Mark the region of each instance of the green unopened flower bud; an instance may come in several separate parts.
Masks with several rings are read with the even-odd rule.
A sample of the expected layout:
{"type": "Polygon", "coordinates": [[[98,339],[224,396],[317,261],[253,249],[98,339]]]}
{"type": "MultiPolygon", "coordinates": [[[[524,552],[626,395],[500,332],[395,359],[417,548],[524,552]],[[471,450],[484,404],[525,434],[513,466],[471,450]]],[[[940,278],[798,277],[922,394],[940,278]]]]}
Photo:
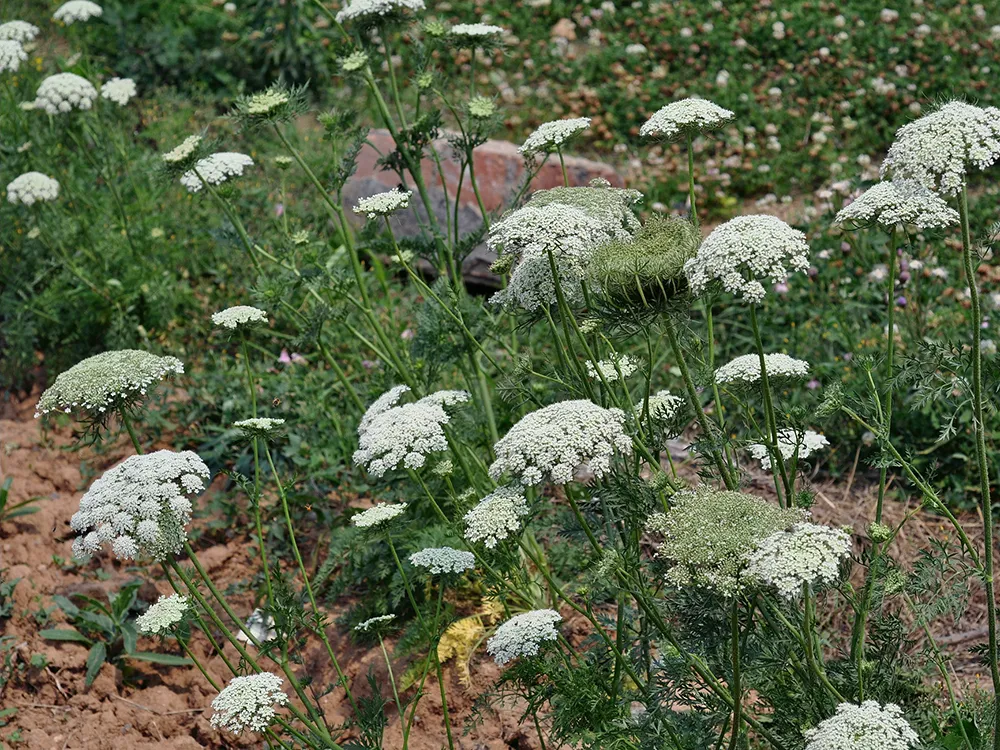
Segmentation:
{"type": "Polygon", "coordinates": [[[285,170],[289,168],[293,163],[293,158],[286,156],[279,156],[274,159],[275,165],[280,169],[285,170]]]}
{"type": "Polygon", "coordinates": [[[503,275],[509,272],[513,266],[516,259],[514,255],[508,254],[502,254],[491,264],[490,268],[491,272],[497,275],[503,275]]]}
{"type": "Polygon", "coordinates": [[[431,88],[434,82],[434,76],[432,72],[428,71],[424,71],[416,76],[415,82],[419,89],[424,90],[431,88]]]}
{"type": "Polygon", "coordinates": [[[906,577],[904,573],[897,569],[893,568],[887,572],[883,581],[885,595],[890,596],[904,592],[906,585],[906,577]]]}
{"type": "Polygon", "coordinates": [[[423,31],[425,35],[434,38],[442,38],[448,34],[448,27],[443,22],[436,20],[428,20],[423,25],[423,31]]]}
{"type": "Polygon", "coordinates": [[[357,51],[339,59],[339,63],[342,70],[349,73],[359,71],[367,65],[368,61],[368,55],[362,51],[357,51]]]}
{"type": "Polygon", "coordinates": [[[885,524],[873,522],[868,525],[867,530],[868,536],[873,542],[882,543],[889,541],[892,537],[893,533],[891,528],[885,524]]]}
{"type": "Polygon", "coordinates": [[[484,96],[475,96],[470,99],[467,106],[470,117],[477,119],[487,119],[494,115],[496,111],[496,106],[492,99],[484,96]]]}
{"type": "Polygon", "coordinates": [[[297,246],[308,244],[310,240],[310,236],[308,232],[304,230],[295,232],[290,236],[291,243],[297,246]]]}
{"type": "Polygon", "coordinates": [[[656,491],[660,491],[668,489],[670,486],[670,480],[667,474],[661,471],[656,471],[647,481],[648,486],[656,491]]]}

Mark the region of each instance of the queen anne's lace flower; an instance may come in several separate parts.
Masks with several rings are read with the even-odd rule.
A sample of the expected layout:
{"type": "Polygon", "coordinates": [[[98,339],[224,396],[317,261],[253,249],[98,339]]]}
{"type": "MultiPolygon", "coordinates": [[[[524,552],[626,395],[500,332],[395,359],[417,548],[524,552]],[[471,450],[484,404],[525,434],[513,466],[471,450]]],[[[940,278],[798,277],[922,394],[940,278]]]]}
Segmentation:
{"type": "Polygon", "coordinates": [[[452,26],[449,31],[452,36],[463,36],[472,39],[479,39],[499,35],[504,33],[504,29],[498,26],[481,23],[474,23],[470,24],[459,24],[452,26]]]}
{"type": "Polygon", "coordinates": [[[870,700],[858,705],[844,702],[838,705],[835,715],[823,721],[815,727],[805,732],[806,750],[908,750],[919,745],[919,737],[904,717],[902,709],[897,704],[887,703],[883,708],[878,702],[870,700]]]}
{"type": "MultiPolygon", "coordinates": [[[[654,422],[671,422],[684,405],[684,399],[674,395],[665,389],[649,396],[648,400],[649,416],[654,422]]],[[[634,405],[635,413],[642,414],[645,402],[641,400],[634,405]]]]}
{"type": "Polygon", "coordinates": [[[216,711],[211,718],[211,725],[238,734],[244,731],[262,732],[270,726],[276,715],[275,706],[285,705],[288,701],[288,697],[281,689],[284,680],[271,673],[263,672],[255,674],[231,678],[229,683],[212,702],[212,708],[216,711]]]}
{"type": "Polygon", "coordinates": [[[350,0],[346,7],[340,10],[335,17],[338,23],[357,20],[376,20],[381,17],[398,14],[408,10],[415,12],[425,10],[425,4],[423,0],[350,0]]]}
{"type": "Polygon", "coordinates": [[[15,20],[0,24],[0,40],[8,40],[17,42],[21,44],[29,43],[35,39],[39,32],[39,28],[31,23],[19,20],[15,20]]]}
{"type": "MultiPolygon", "coordinates": [[[[787,461],[797,454],[798,458],[803,460],[807,458],[813,453],[829,446],[829,441],[824,435],[808,430],[800,433],[793,429],[789,428],[778,431],[777,445],[783,459],[787,461]]],[[[768,447],[762,444],[755,443],[748,446],[747,450],[753,457],[761,462],[761,467],[766,470],[771,470],[771,459],[768,447]]]]}
{"type": "Polygon", "coordinates": [[[166,163],[172,165],[183,163],[193,155],[204,138],[197,135],[187,136],[182,143],[161,156],[162,160],[166,163]]]}
{"type": "Polygon", "coordinates": [[[565,484],[573,480],[575,469],[585,463],[598,479],[608,472],[615,452],[630,456],[632,448],[631,440],[623,429],[625,414],[619,409],[606,409],[587,400],[570,400],[556,403],[530,413],[517,422],[494,446],[496,459],[490,467],[489,474],[496,481],[508,473],[525,486],[538,485],[547,478],[557,484],[565,484]]]}
{"type": "Polygon", "coordinates": [[[426,568],[433,574],[445,574],[449,573],[460,574],[475,567],[475,555],[471,552],[459,550],[449,547],[426,548],[410,555],[409,560],[413,565],[426,568]]]}
{"type": "Polygon", "coordinates": [[[991,166],[1000,156],[1000,109],[993,107],[982,108],[959,101],[950,101],[935,111],[901,127],[881,167],[882,176],[890,173],[897,178],[912,179],[926,188],[950,195],[958,193],[965,184],[967,168],[970,163],[978,169],[983,170],[991,166]]]}
{"type": "Polygon", "coordinates": [[[388,614],[381,616],[377,616],[364,621],[355,626],[354,630],[360,632],[368,632],[373,628],[377,630],[383,626],[391,622],[396,618],[395,614],[388,614]]]}
{"type": "Polygon", "coordinates": [[[809,266],[808,257],[809,247],[804,234],[776,217],[766,215],[739,216],[719,226],[711,232],[701,245],[695,257],[685,263],[685,272],[693,292],[700,295],[714,280],[720,282],[725,290],[753,303],[760,303],[766,294],[760,279],[768,279],[775,284],[786,280],[791,271],[806,272],[809,266]]]}
{"type": "MultiPolygon", "coordinates": [[[[721,385],[752,385],[761,381],[760,359],[758,354],[749,354],[740,356],[715,370],[715,381],[721,385]]],[[[796,359],[781,353],[764,354],[766,371],[770,380],[781,379],[798,379],[805,378],[808,374],[810,366],[808,362],[796,359]]]]}
{"type": "Polygon", "coordinates": [[[657,136],[669,139],[682,135],[716,129],[733,119],[734,113],[707,100],[689,98],[665,105],[646,121],[640,129],[640,136],[657,136]]]}
{"type": "Polygon", "coordinates": [[[622,377],[627,378],[638,370],[640,364],[639,360],[629,355],[621,355],[614,353],[611,359],[598,361],[595,366],[593,361],[587,361],[586,366],[589,377],[596,380],[603,380],[610,383],[619,380],[619,370],[622,377]]]}
{"type": "Polygon", "coordinates": [[[407,209],[413,191],[401,191],[398,187],[391,190],[368,197],[359,199],[358,203],[353,209],[354,213],[367,215],[368,219],[375,219],[380,216],[387,216],[397,211],[407,209]]]}
{"type": "Polygon", "coordinates": [[[186,495],[194,495],[204,490],[210,472],[198,455],[190,451],[180,452],[163,450],[152,453],[132,456],[108,471],[95,481],[81,500],[79,509],[70,520],[71,528],[81,535],[73,543],[74,556],[84,561],[96,553],[104,543],[111,543],[114,553],[121,559],[134,559],[144,555],[160,561],[178,552],[187,540],[185,528],[191,517],[192,504],[186,495]]]}
{"type": "Polygon", "coordinates": [[[135,83],[132,79],[115,77],[108,80],[102,85],[100,93],[102,98],[112,101],[121,106],[125,106],[131,99],[137,95],[137,88],[135,83]]]}
{"type": "Polygon", "coordinates": [[[97,97],[97,92],[93,85],[84,78],[72,73],[61,73],[45,78],[37,89],[34,108],[43,109],[50,115],[69,112],[74,109],[89,110],[97,97]]]}
{"type": "Polygon", "coordinates": [[[238,305],[212,314],[212,321],[215,326],[234,331],[247,329],[259,325],[266,325],[268,321],[267,312],[252,306],[238,305]]]}
{"type": "Polygon", "coordinates": [[[290,98],[288,92],[282,90],[272,89],[266,91],[255,93],[248,98],[245,108],[247,114],[257,116],[268,115],[289,102],[290,98]]]}
{"type": "Polygon", "coordinates": [[[368,61],[368,55],[362,51],[356,51],[339,59],[340,67],[347,72],[355,72],[364,68],[368,61]]]}
{"type": "Polygon", "coordinates": [[[555,625],[563,619],[558,612],[550,609],[542,609],[519,614],[501,624],[487,643],[487,650],[500,667],[521,656],[536,656],[543,642],[557,640],[559,635],[555,625]]]}
{"type": "Polygon", "coordinates": [[[402,464],[406,469],[417,469],[424,465],[428,454],[447,450],[449,445],[443,428],[451,419],[445,408],[468,401],[470,395],[464,391],[444,390],[424,397],[413,403],[397,405],[398,400],[409,388],[397,386],[374,402],[363,417],[358,429],[359,447],[353,456],[354,463],[364,465],[371,476],[379,477],[402,464]]]}
{"type": "Polygon", "coordinates": [[[19,68],[21,62],[27,60],[27,55],[20,42],[12,40],[0,39],[0,73],[9,72],[16,72],[19,68]]]}
{"type": "Polygon", "coordinates": [[[57,9],[53,15],[54,19],[67,25],[71,25],[75,22],[83,22],[95,17],[99,17],[103,14],[103,10],[101,6],[89,0],[69,0],[57,9]]]}
{"type": "Polygon", "coordinates": [[[59,183],[54,179],[38,172],[28,172],[17,177],[8,184],[6,189],[8,201],[12,204],[21,204],[30,206],[37,202],[55,200],[59,193],[59,183]]]}
{"type": "Polygon", "coordinates": [[[519,148],[519,152],[527,156],[539,153],[550,153],[562,147],[567,142],[590,126],[591,118],[587,117],[576,118],[546,122],[539,126],[525,141],[519,148]]]}
{"type": "Polygon", "coordinates": [[[839,577],[840,562],[849,555],[851,548],[851,538],[844,530],[804,522],[794,525],[791,530],[777,533],[764,540],[750,558],[747,574],[765,584],[775,587],[780,595],[791,599],[801,593],[803,584],[832,583],[839,577]]]}
{"type": "Polygon", "coordinates": [[[877,224],[890,228],[898,224],[911,224],[920,229],[942,228],[957,224],[959,220],[958,212],[949,207],[940,196],[915,182],[907,180],[892,180],[875,184],[838,212],[835,222],[859,227],[877,224]]]}
{"type": "Polygon", "coordinates": [[[256,417],[234,422],[233,426],[241,430],[246,438],[267,438],[273,436],[286,421],[280,418],[256,417]]]}
{"type": "Polygon", "coordinates": [[[135,625],[139,632],[148,635],[167,635],[173,626],[181,622],[190,608],[190,603],[187,598],[177,594],[168,596],[160,596],[157,602],[151,605],[146,612],[136,618],[135,625]]]}
{"type": "Polygon", "coordinates": [[[236,152],[218,152],[199,160],[192,169],[182,175],[180,179],[181,184],[191,193],[198,193],[203,187],[202,180],[211,185],[219,185],[236,176],[241,176],[246,168],[255,165],[252,158],[244,154],[236,152]]]}
{"type": "Polygon", "coordinates": [[[183,374],[184,368],[180,360],[173,357],[162,357],[138,350],[122,350],[102,353],[84,360],[58,376],[53,384],[44,391],[36,407],[36,417],[58,410],[69,413],[79,408],[91,417],[99,417],[109,411],[118,411],[137,402],[151,386],[171,373],[183,374]]]}
{"type": "Polygon", "coordinates": [[[501,541],[520,529],[522,517],[528,514],[527,502],[523,489],[519,486],[502,486],[486,496],[474,507],[465,514],[464,519],[466,525],[465,538],[472,542],[482,542],[487,548],[492,549],[501,541]]]}
{"type": "Polygon", "coordinates": [[[391,504],[381,503],[375,505],[356,515],[351,519],[354,526],[368,529],[380,526],[394,519],[406,511],[407,503],[391,504]]]}

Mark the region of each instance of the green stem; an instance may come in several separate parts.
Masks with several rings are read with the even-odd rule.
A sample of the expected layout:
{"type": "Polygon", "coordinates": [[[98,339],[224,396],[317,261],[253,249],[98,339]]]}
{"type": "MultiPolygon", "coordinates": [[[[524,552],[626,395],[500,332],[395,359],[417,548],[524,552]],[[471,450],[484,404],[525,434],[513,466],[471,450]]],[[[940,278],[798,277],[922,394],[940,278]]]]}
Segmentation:
{"type": "Polygon", "coordinates": [[[732,642],[731,651],[732,679],[730,687],[734,702],[731,739],[728,750],[736,750],[742,722],[741,712],[742,708],[741,666],[740,651],[739,606],[739,598],[733,594],[730,612],[731,638],[732,642]]]}
{"type": "Polygon", "coordinates": [[[137,437],[130,418],[127,413],[126,409],[123,408],[119,413],[120,418],[128,433],[136,452],[140,455],[144,453],[143,449],[137,437]]]}
{"type": "Polygon", "coordinates": [[[558,155],[563,179],[563,183],[564,187],[569,187],[569,183],[567,170],[565,164],[564,157],[561,148],[557,148],[556,150],[558,155]]]}
{"type": "Polygon", "coordinates": [[[765,424],[769,432],[770,450],[772,458],[772,472],[776,466],[780,475],[785,492],[784,501],[779,493],[779,502],[784,508],[786,504],[790,507],[794,506],[793,487],[787,473],[783,457],[778,441],[778,434],[773,402],[773,398],[769,375],[767,371],[765,355],[756,313],[756,304],[750,303],[750,317],[761,370],[761,387],[763,396],[765,415],[765,424]]]}
{"type": "Polygon", "coordinates": [[[690,130],[687,134],[687,155],[689,183],[688,187],[691,219],[693,224],[697,227],[699,226],[699,219],[696,205],[695,196],[694,162],[693,153],[693,139],[690,130]]]}

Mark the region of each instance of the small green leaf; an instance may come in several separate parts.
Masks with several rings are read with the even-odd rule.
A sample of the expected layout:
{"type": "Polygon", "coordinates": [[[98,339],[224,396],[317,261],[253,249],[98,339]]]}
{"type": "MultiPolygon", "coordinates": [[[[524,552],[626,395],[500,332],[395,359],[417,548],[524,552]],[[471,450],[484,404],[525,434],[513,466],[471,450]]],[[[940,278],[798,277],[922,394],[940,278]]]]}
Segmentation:
{"type": "Polygon", "coordinates": [[[44,629],[39,631],[39,635],[44,638],[49,640],[75,642],[90,644],[90,640],[78,631],[65,629],[44,629]]]}
{"type": "Polygon", "coordinates": [[[75,617],[80,611],[79,607],[78,607],[66,597],[59,595],[53,596],[53,601],[70,617],[75,617]]]}
{"type": "Polygon", "coordinates": [[[189,658],[170,654],[163,654],[152,652],[136,652],[128,654],[129,658],[155,663],[173,666],[182,666],[194,664],[189,658]]]}
{"type": "Polygon", "coordinates": [[[135,652],[137,643],[137,634],[134,623],[130,621],[122,624],[121,631],[126,654],[131,654],[135,652]]]}
{"type": "Polygon", "coordinates": [[[96,678],[105,661],[107,653],[105,644],[99,641],[92,646],[87,658],[87,667],[85,681],[86,686],[90,686],[96,678]]]}

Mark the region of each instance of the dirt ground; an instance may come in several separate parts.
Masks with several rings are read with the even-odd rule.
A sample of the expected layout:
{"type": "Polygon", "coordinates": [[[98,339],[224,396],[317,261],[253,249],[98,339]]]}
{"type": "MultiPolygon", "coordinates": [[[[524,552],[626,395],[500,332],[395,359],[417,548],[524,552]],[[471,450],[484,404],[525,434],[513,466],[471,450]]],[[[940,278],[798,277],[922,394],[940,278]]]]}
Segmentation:
{"type": "MultiPolygon", "coordinates": [[[[146,580],[141,595],[147,602],[171,591],[156,567],[145,572],[123,567],[109,555],[100,556],[81,576],[81,568],[63,566],[71,557],[72,532],[68,524],[84,488],[98,475],[130,453],[123,444],[99,456],[85,451],[70,451],[71,435],[67,432],[44,432],[33,416],[34,398],[0,406],[0,481],[12,476],[11,503],[37,496],[39,512],[0,525],[0,565],[7,579],[21,579],[13,592],[13,616],[0,622],[0,636],[12,636],[13,650],[0,650],[0,708],[16,708],[0,736],[19,730],[23,746],[35,750],[125,750],[152,747],[168,750],[261,746],[259,739],[222,735],[208,723],[215,691],[194,667],[170,667],[134,662],[135,671],[128,686],[122,684],[121,673],[107,663],[89,689],[83,685],[87,648],[80,644],[47,641],[39,637],[38,611],[52,609],[45,627],[60,627],[63,613],[52,605],[51,596],[83,593],[102,597],[138,575],[146,580]],[[31,667],[32,655],[45,655],[45,667],[31,667]]],[[[463,733],[475,697],[459,683],[455,670],[446,668],[447,689],[457,746],[463,750],[537,749],[534,727],[520,723],[517,705],[484,712],[483,722],[463,733]]],[[[852,526],[860,533],[871,516],[875,497],[852,476],[843,486],[817,483],[818,501],[814,510],[818,522],[852,526]]],[[[982,681],[968,648],[985,641],[985,608],[978,591],[960,628],[936,622],[933,629],[951,657],[962,687],[982,681]]],[[[254,565],[247,539],[200,548],[199,557],[222,587],[251,577],[254,565]]],[[[384,678],[386,670],[379,650],[358,648],[345,634],[332,628],[329,634],[355,692],[365,694],[368,668],[384,678]]],[[[412,750],[437,750],[445,745],[438,685],[429,678],[410,740],[412,750]]],[[[921,513],[914,517],[895,543],[894,555],[912,560],[931,536],[947,536],[948,530],[937,517],[921,513]]],[[[325,653],[319,644],[303,655],[298,671],[313,676],[316,685],[332,681],[325,653]]],[[[191,644],[217,682],[224,683],[229,675],[221,659],[209,657],[207,643],[198,633],[191,644]]],[[[481,655],[472,665],[473,688],[483,689],[495,679],[498,668],[481,655]]],[[[343,721],[347,714],[336,694],[324,697],[322,706],[331,725],[343,721]]],[[[399,720],[392,712],[384,747],[401,747],[399,720]]],[[[752,478],[753,492],[768,494],[771,480],[762,474],[752,478]]],[[[587,622],[569,618],[570,638],[585,636],[587,622]]],[[[913,507],[892,502],[887,519],[893,523],[913,507]]],[[[974,542],[981,538],[981,522],[974,516],[967,519],[974,542]]],[[[159,643],[140,640],[139,649],[158,650],[159,643]]],[[[233,597],[234,607],[250,609],[250,602],[233,597]]]]}

